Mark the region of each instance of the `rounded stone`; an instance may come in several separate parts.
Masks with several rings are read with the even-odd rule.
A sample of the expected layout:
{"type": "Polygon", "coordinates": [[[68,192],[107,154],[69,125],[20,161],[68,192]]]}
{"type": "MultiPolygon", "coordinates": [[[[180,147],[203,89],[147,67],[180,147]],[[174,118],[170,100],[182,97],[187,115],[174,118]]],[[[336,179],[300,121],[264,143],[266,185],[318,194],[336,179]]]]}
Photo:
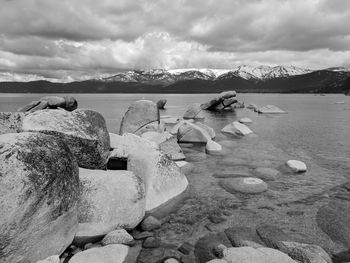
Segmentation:
{"type": "Polygon", "coordinates": [[[248,194],[256,194],[261,193],[267,190],[268,187],[266,183],[262,180],[258,178],[250,177],[246,177],[244,178],[234,178],[222,180],[219,183],[222,188],[231,193],[236,193],[236,192],[248,194]]]}
{"type": "Polygon", "coordinates": [[[275,180],[279,173],[279,171],[275,169],[266,167],[258,167],[260,168],[256,168],[254,171],[258,177],[264,180],[275,180]]]}
{"type": "Polygon", "coordinates": [[[298,173],[306,172],[307,168],[305,163],[301,161],[297,160],[290,160],[286,162],[286,164],[293,172],[298,173]]]}

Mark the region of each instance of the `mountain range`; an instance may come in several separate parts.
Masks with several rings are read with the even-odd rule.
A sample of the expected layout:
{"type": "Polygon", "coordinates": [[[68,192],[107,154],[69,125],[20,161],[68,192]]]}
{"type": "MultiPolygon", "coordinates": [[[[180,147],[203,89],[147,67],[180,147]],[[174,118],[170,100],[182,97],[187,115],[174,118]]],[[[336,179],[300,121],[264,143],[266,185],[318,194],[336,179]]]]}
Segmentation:
{"type": "Polygon", "coordinates": [[[23,82],[0,82],[0,92],[7,93],[15,93],[19,92],[30,93],[215,93],[227,90],[235,90],[239,92],[302,93],[350,93],[350,70],[346,68],[331,68],[319,70],[314,70],[299,68],[292,66],[277,66],[273,67],[267,66],[259,66],[255,67],[243,65],[230,69],[209,69],[205,68],[197,69],[175,69],[167,70],[163,69],[143,70],[134,70],[118,73],[110,76],[66,83],[53,82],[42,80],[23,82]]]}

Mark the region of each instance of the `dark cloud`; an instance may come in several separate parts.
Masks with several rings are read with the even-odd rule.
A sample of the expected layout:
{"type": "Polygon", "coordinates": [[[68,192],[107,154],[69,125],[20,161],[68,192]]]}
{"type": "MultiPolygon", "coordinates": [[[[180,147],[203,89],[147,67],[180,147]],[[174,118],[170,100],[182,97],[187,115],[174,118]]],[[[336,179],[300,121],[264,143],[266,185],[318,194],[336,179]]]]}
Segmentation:
{"type": "Polygon", "coordinates": [[[215,0],[134,0],[105,0],[101,1],[89,0],[74,1],[68,0],[0,0],[0,70],[22,73],[26,72],[57,78],[68,76],[79,78],[87,74],[112,72],[123,69],[163,67],[167,68],[190,67],[230,67],[238,63],[257,64],[281,64],[292,63],[299,66],[312,67],[321,67],[345,65],[350,58],[350,12],[350,1],[346,0],[215,0]]]}

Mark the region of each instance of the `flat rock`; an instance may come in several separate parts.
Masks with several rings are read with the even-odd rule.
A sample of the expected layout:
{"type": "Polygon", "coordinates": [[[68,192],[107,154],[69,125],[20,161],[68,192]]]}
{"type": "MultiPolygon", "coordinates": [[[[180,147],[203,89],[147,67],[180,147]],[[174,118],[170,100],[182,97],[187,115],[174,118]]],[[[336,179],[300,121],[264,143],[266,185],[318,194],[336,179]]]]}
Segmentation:
{"type": "Polygon", "coordinates": [[[286,112],[274,105],[267,105],[257,109],[257,112],[263,114],[284,114],[288,112],[286,112]]]}
{"type": "Polygon", "coordinates": [[[78,224],[77,215],[77,202],[79,195],[79,187],[78,166],[71,152],[65,143],[55,137],[39,133],[22,132],[0,135],[0,238],[0,248],[1,262],[5,263],[22,262],[35,262],[53,255],[59,255],[72,241],[78,224]]]}
{"type": "Polygon", "coordinates": [[[219,182],[220,186],[227,191],[231,193],[236,193],[236,192],[248,194],[256,194],[261,193],[266,191],[268,187],[266,183],[260,179],[252,177],[245,177],[243,178],[236,178],[224,179],[219,182]]]}
{"type": "Polygon", "coordinates": [[[245,117],[243,118],[242,118],[238,121],[241,123],[245,124],[249,124],[253,122],[250,118],[245,117]]]}
{"type": "Polygon", "coordinates": [[[132,133],[140,135],[147,131],[158,131],[158,124],[160,123],[159,112],[157,106],[154,102],[147,100],[140,100],[135,102],[130,105],[127,111],[124,115],[121,124],[119,134],[122,135],[125,133],[132,133]],[[153,123],[155,125],[149,125],[153,123]]]}
{"type": "Polygon", "coordinates": [[[22,128],[22,122],[24,117],[24,113],[18,112],[13,112],[15,113],[9,112],[0,112],[0,134],[13,133],[21,132],[22,128]]]}
{"type": "Polygon", "coordinates": [[[262,179],[267,181],[271,180],[275,180],[280,173],[278,170],[272,168],[264,167],[259,167],[253,170],[255,171],[256,176],[262,179]]]}
{"type": "Polygon", "coordinates": [[[102,240],[101,242],[103,246],[109,245],[112,244],[123,244],[128,245],[133,244],[134,240],[132,236],[124,229],[118,229],[108,233],[102,240]]]}
{"type": "Polygon", "coordinates": [[[307,170],[306,164],[303,162],[296,160],[288,160],[286,163],[286,164],[293,172],[298,173],[306,172],[307,170]]]}
{"type": "Polygon", "coordinates": [[[39,132],[55,136],[63,140],[70,148],[80,167],[92,169],[105,169],[108,160],[110,145],[110,140],[105,120],[101,114],[95,111],[90,110],[78,109],[72,112],[61,110],[42,110],[27,114],[23,120],[22,131],[28,131],[39,132]]]}
{"type": "Polygon", "coordinates": [[[111,244],[113,245],[108,245],[103,247],[97,248],[92,248],[76,254],[69,261],[69,263],[124,263],[129,251],[129,247],[125,245],[117,244],[111,244]]]}
{"type": "Polygon", "coordinates": [[[122,170],[116,171],[91,170],[79,168],[79,176],[81,183],[81,195],[78,208],[79,214],[79,227],[74,242],[80,246],[86,243],[95,242],[114,229],[121,228],[131,229],[137,226],[143,218],[145,213],[145,193],[144,184],[142,180],[131,172],[122,170]]]}

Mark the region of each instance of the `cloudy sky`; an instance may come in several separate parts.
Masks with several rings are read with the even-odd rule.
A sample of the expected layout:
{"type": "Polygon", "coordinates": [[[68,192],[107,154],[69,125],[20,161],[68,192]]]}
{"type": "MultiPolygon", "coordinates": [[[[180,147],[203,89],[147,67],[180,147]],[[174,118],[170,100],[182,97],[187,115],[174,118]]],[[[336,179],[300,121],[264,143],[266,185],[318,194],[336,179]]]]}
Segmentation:
{"type": "Polygon", "coordinates": [[[0,0],[0,77],[19,79],[46,78],[67,81],[133,69],[166,68],[165,69],[202,67],[217,68],[231,68],[239,64],[258,65],[291,65],[316,69],[335,66],[350,66],[350,0],[97,0],[0,0]]]}

